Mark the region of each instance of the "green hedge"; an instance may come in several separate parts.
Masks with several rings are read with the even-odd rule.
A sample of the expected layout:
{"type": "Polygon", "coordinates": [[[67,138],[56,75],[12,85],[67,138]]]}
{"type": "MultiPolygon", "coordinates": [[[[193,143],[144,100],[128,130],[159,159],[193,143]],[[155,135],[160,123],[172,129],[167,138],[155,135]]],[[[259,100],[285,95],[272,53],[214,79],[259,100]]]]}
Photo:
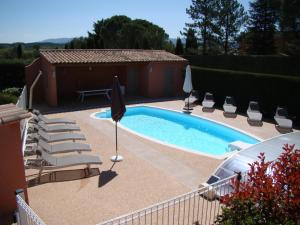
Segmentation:
{"type": "Polygon", "coordinates": [[[16,101],[17,103],[18,97],[13,95],[2,93],[0,93],[0,106],[1,104],[5,104],[14,103],[15,105],[16,101]]]}
{"type": "Polygon", "coordinates": [[[2,90],[9,87],[18,87],[20,88],[24,86],[25,82],[25,73],[24,68],[27,62],[26,62],[19,60],[1,60],[0,63],[0,90],[2,90]]]}
{"type": "Polygon", "coordinates": [[[300,93],[300,77],[282,76],[271,74],[266,74],[245,72],[228,70],[213,69],[200,67],[192,66],[192,76],[194,89],[199,91],[201,98],[207,90],[213,93],[215,97],[217,107],[222,107],[226,95],[232,95],[236,100],[239,112],[246,113],[249,101],[254,100],[259,101],[265,117],[270,118],[274,117],[275,110],[278,105],[287,107],[290,115],[292,116],[295,123],[299,125],[300,119],[300,109],[299,105],[300,93]]]}
{"type": "Polygon", "coordinates": [[[296,76],[300,77],[300,59],[296,57],[272,56],[226,56],[222,55],[218,56],[206,56],[199,55],[195,56],[184,56],[190,63],[190,64],[195,66],[222,69],[253,72],[260,73],[278,74],[296,76]]]}

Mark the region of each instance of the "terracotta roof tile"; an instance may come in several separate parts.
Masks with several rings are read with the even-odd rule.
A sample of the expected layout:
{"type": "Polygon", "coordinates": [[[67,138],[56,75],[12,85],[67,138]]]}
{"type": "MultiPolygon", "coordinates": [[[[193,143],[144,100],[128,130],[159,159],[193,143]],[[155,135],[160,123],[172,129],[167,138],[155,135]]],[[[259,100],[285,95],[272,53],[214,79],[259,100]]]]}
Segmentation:
{"type": "Polygon", "coordinates": [[[41,50],[40,54],[46,58],[50,63],[55,64],[66,64],[89,63],[112,63],[135,62],[158,62],[162,61],[173,62],[185,62],[186,59],[165,51],[163,50],[147,50],[117,49],[67,49],[69,50],[61,49],[53,49],[49,50],[41,50]]]}
{"type": "Polygon", "coordinates": [[[0,124],[3,124],[18,120],[22,120],[22,119],[30,117],[30,113],[27,111],[20,108],[13,104],[7,104],[3,105],[0,105],[0,124]]]}

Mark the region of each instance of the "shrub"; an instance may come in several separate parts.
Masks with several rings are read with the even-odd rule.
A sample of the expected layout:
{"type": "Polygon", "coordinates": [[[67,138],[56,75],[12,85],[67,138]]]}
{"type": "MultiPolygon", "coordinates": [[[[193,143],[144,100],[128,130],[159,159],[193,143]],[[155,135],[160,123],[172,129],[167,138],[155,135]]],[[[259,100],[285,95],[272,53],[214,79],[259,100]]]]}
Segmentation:
{"type": "Polygon", "coordinates": [[[25,84],[25,72],[24,68],[27,62],[20,60],[10,60],[6,59],[4,60],[0,59],[0,90],[4,89],[8,87],[23,87],[25,84]]]}
{"type": "Polygon", "coordinates": [[[300,213],[300,150],[294,149],[295,145],[284,145],[283,152],[275,162],[265,162],[265,155],[261,153],[258,161],[250,165],[250,170],[248,174],[248,179],[244,182],[234,182],[235,190],[231,195],[224,196],[221,200],[225,205],[223,212],[217,219],[216,224],[221,225],[235,225],[239,224],[250,225],[271,225],[275,224],[292,225],[296,225],[300,218],[299,211],[300,213]]]}
{"type": "Polygon", "coordinates": [[[2,93],[15,96],[18,97],[20,94],[20,88],[13,87],[11,88],[7,88],[3,90],[2,89],[2,93]]]}
{"type": "Polygon", "coordinates": [[[1,104],[16,103],[18,99],[16,96],[3,93],[0,93],[0,106],[1,104]]]}
{"type": "Polygon", "coordinates": [[[252,72],[259,73],[265,73],[274,74],[295,76],[299,77],[300,71],[299,57],[273,56],[255,56],[251,55],[247,56],[221,55],[216,55],[212,56],[208,55],[204,56],[203,55],[187,56],[187,55],[183,57],[189,60],[190,64],[195,66],[211,68],[232,70],[252,72]]]}

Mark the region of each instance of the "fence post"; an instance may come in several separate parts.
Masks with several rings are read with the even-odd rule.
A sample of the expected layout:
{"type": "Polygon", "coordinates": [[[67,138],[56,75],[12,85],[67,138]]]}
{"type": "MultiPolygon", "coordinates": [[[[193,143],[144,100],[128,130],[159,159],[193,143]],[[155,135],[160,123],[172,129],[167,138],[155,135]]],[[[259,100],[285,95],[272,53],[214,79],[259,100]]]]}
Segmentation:
{"type": "Polygon", "coordinates": [[[28,225],[28,222],[26,218],[27,218],[25,213],[23,212],[25,211],[20,208],[17,196],[18,196],[25,200],[25,196],[24,191],[23,189],[18,189],[15,191],[17,207],[16,213],[16,217],[17,223],[19,225],[28,225]]]}
{"type": "Polygon", "coordinates": [[[21,108],[25,110],[27,109],[27,86],[25,85],[22,90],[21,95],[20,95],[16,104],[19,108],[21,108]]]}

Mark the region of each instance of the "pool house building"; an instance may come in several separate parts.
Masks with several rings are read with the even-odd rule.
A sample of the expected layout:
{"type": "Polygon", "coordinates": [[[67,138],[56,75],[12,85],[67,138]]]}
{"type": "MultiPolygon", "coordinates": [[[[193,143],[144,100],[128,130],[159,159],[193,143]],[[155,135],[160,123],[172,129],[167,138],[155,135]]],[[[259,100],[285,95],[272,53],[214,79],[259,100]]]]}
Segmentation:
{"type": "Polygon", "coordinates": [[[75,99],[79,97],[80,93],[85,92],[92,94],[106,94],[105,90],[109,90],[112,84],[113,76],[118,76],[123,89],[128,96],[141,96],[155,98],[177,96],[182,94],[182,89],[185,67],[187,64],[187,60],[171,53],[160,50],[138,50],[98,49],[73,49],[71,50],[58,49],[54,50],[41,50],[39,58],[26,67],[26,83],[28,91],[41,70],[41,76],[37,81],[33,93],[33,101],[38,103],[45,102],[50,106],[56,106],[60,104],[65,100],[75,99]]]}

